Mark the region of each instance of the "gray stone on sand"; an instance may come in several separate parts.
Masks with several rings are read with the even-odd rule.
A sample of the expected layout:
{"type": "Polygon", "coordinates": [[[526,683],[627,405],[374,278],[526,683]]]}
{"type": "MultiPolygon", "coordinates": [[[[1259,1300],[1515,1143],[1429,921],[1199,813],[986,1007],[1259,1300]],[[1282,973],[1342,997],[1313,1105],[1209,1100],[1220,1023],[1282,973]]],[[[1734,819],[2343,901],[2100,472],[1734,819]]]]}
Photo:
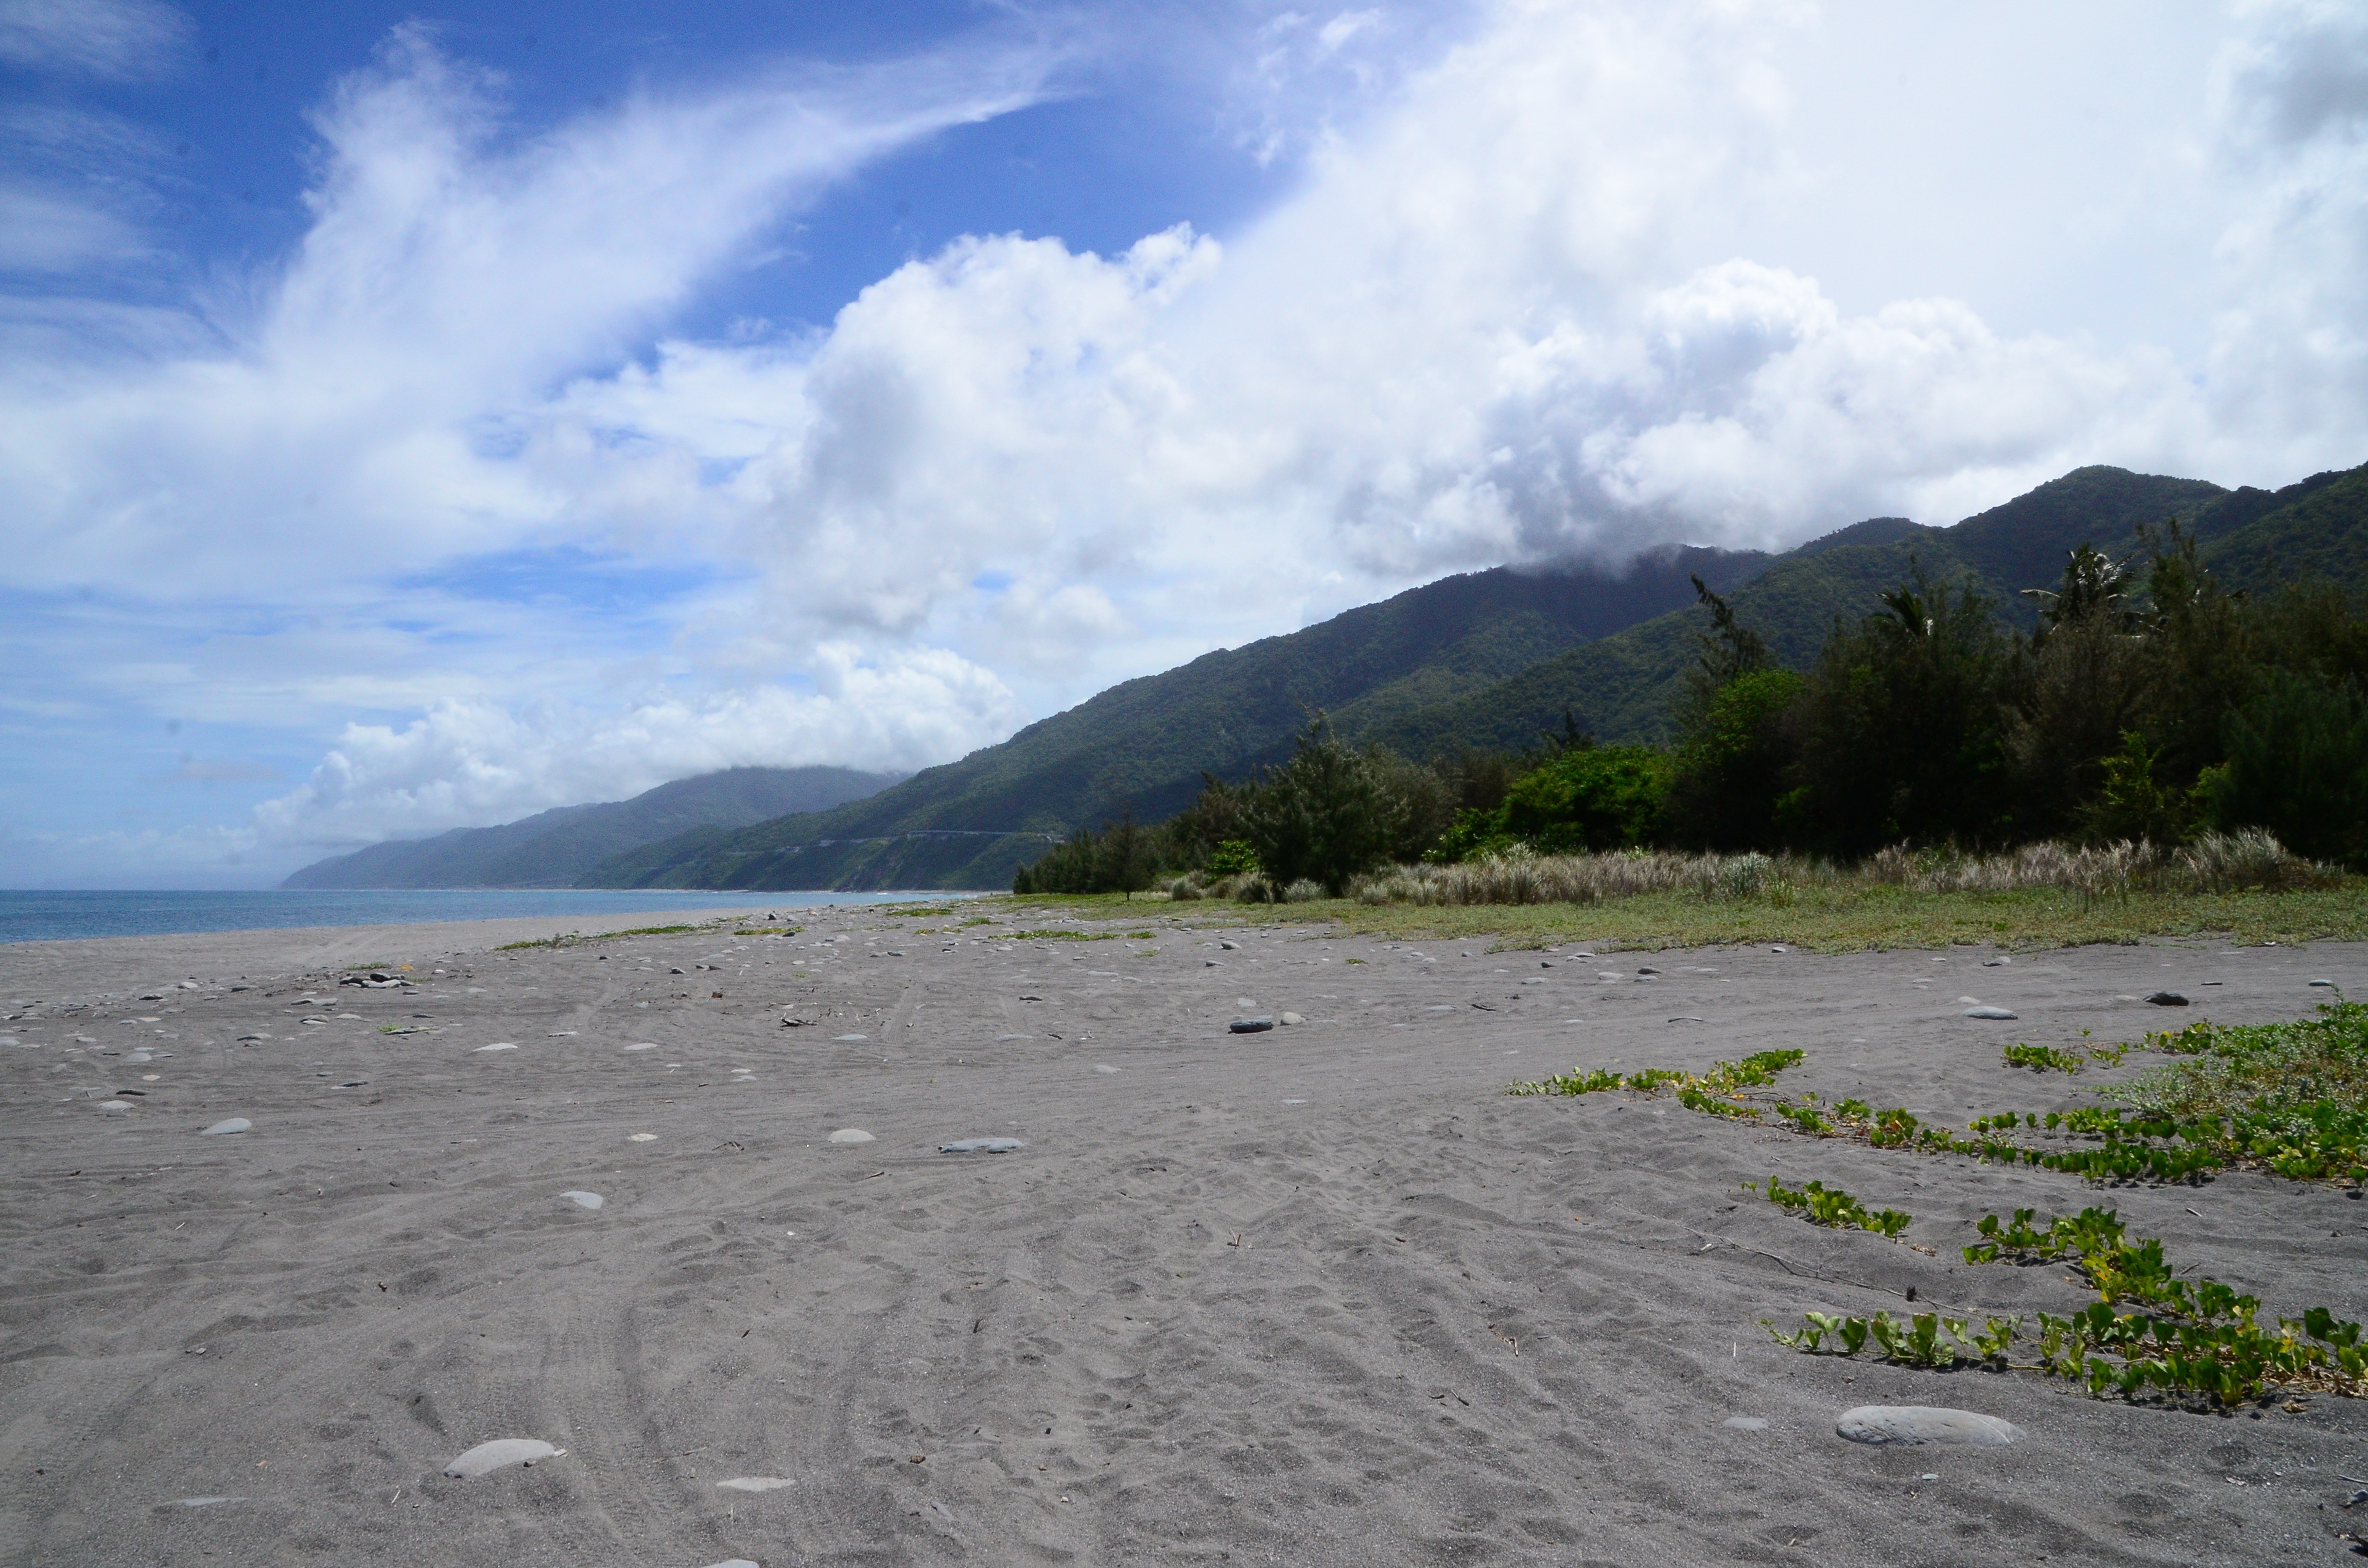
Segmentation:
{"type": "Polygon", "coordinates": [[[1724,1427],[1739,1431],[1755,1432],[1766,1430],[1770,1424],[1766,1419],[1753,1416],[1732,1416],[1721,1423],[1724,1427]]]}
{"type": "Polygon", "coordinates": [[[860,1128],[848,1127],[837,1130],[828,1134],[827,1142],[834,1144],[859,1144],[875,1142],[874,1135],[860,1128]]]}
{"type": "Polygon", "coordinates": [[[602,1195],[590,1191],[572,1189],[558,1194],[559,1199],[571,1202],[586,1210],[598,1210],[605,1205],[605,1199],[602,1195]]]}
{"type": "Polygon", "coordinates": [[[2166,990],[2158,990],[2146,995],[2145,1000],[2153,1005],[2168,1006],[2185,1006],[2190,1005],[2189,997],[2181,994],[2166,990]]]}
{"type": "Polygon", "coordinates": [[[2022,1439],[2024,1432],[1998,1417],[1946,1407],[1866,1405],[1845,1411],[1837,1421],[1837,1435],[1854,1442],[1874,1445],[1896,1443],[1919,1445],[1930,1443],[2002,1448],[2022,1439]]]}
{"type": "Polygon", "coordinates": [[[1964,1016],[1968,1018],[1987,1020],[2015,1020],[2019,1016],[2011,1010],[1993,1006],[1983,1006],[1966,1009],[1964,1016]]]}
{"type": "Polygon", "coordinates": [[[2012,960],[2009,957],[2001,955],[1983,960],[1983,967],[1999,967],[2009,966],[2012,960]]]}
{"type": "Polygon", "coordinates": [[[227,1135],[242,1133],[251,1131],[252,1123],[247,1118],[230,1118],[217,1122],[201,1130],[200,1135],[227,1135]]]}
{"type": "Polygon", "coordinates": [[[2307,983],[2309,987],[2332,988],[2334,984],[2332,979],[2321,978],[2313,978],[2307,983]]]}
{"type": "Polygon", "coordinates": [[[476,1478],[510,1466],[529,1466],[541,1460],[562,1455],[565,1451],[538,1439],[505,1438],[481,1443],[460,1455],[445,1466],[441,1473],[448,1478],[464,1479],[476,1478]]]}
{"type": "Polygon", "coordinates": [[[1022,1141],[1006,1137],[985,1137],[960,1140],[939,1146],[939,1152],[951,1153],[1001,1153],[1018,1151],[1027,1146],[1022,1141]]]}
{"type": "Polygon", "coordinates": [[[1306,1021],[1304,1016],[1292,1011],[1286,1011],[1280,1014],[1278,1021],[1281,1026],[1295,1026],[1304,1025],[1306,1021]]]}
{"type": "Polygon", "coordinates": [[[1276,1021],[1271,1017],[1257,1017],[1234,1019],[1229,1026],[1229,1032],[1238,1034],[1263,1032],[1273,1029],[1276,1021]]]}

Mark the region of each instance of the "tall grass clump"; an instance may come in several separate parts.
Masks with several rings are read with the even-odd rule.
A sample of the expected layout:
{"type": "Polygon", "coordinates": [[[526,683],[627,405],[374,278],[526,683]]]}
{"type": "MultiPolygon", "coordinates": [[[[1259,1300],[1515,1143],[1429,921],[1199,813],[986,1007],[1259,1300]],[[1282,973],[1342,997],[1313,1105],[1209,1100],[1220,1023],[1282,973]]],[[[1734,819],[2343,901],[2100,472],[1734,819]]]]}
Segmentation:
{"type": "Polygon", "coordinates": [[[1930,893],[2003,892],[2045,889],[2075,891],[2089,902],[2135,892],[2224,892],[2251,889],[2272,891],[2334,885],[2343,873],[2291,855],[2264,829],[2231,835],[2209,834],[2182,847],[2158,847],[2140,839],[2090,846],[2051,841],[1989,855],[1892,846],[1851,866],[1793,854],[1685,852],[1641,849],[1553,856],[1511,850],[1460,863],[1398,866],[1352,881],[1349,894],[1369,904],[1459,905],[1599,903],[1645,894],[1692,892],[1707,902],[1756,902],[1782,904],[1810,888],[1846,892],[1889,887],[1930,893]]]}

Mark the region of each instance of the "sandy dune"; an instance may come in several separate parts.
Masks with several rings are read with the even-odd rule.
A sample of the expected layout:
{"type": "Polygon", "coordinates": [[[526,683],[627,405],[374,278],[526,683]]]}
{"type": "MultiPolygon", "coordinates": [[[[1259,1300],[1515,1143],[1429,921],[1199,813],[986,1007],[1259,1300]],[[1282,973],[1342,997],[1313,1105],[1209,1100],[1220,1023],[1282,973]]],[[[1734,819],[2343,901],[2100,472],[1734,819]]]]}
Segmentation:
{"type": "Polygon", "coordinates": [[[643,937],[497,954],[520,930],[425,926],[0,948],[0,1563],[642,1565],[858,1563],[2329,1563],[2368,1519],[2336,1506],[2368,1472],[2368,1406],[2314,1397],[2304,1413],[2214,1418],[2090,1401],[2029,1375],[1937,1374],[1792,1353],[1757,1326],[1809,1310],[2063,1311],[2086,1300],[2057,1267],[1966,1267],[1956,1254],[1983,1212],[2110,1202],[2174,1256],[2293,1314],[2314,1303],[2368,1318],[2368,1203],[2261,1176],[2100,1193],[2065,1176],[1816,1142],[1622,1094],[1513,1099],[1507,1082],[1575,1065],[1691,1067],[1774,1046],[1808,1052],[1782,1082],[1943,1119],[2074,1103],[2089,1083],[2006,1070],[1999,1045],[2134,1038],[2171,1015],[2128,998],[2173,985],[2221,1020],[2298,1016],[2324,995],[2307,979],[2368,983],[2362,949],[2141,948],[2029,955],[1987,969],[1977,949],[1833,957],[1760,950],[1587,956],[1137,923],[1154,940],[981,940],[997,927],[814,911],[796,937],[643,937]],[[2001,1449],[1862,1447],[1835,1436],[1847,1407],[1943,1404],[2005,1418],[2028,1436],[2001,1449]],[[1917,1217],[1903,1242],[1813,1228],[1739,1188],[1770,1175],[1826,1180],[1917,1217]],[[465,1477],[444,1468],[499,1438],[564,1450],[519,1464],[465,1477]],[[416,988],[338,987],[336,965],[404,960],[416,988]],[[1236,1037],[1232,1018],[1290,1010],[1306,1023],[1236,1037]],[[1004,1154],[938,1153],[973,1137],[1019,1140],[1004,1154]],[[1965,997],[2018,1013],[2012,1023],[1968,1020],[1965,997]]]}

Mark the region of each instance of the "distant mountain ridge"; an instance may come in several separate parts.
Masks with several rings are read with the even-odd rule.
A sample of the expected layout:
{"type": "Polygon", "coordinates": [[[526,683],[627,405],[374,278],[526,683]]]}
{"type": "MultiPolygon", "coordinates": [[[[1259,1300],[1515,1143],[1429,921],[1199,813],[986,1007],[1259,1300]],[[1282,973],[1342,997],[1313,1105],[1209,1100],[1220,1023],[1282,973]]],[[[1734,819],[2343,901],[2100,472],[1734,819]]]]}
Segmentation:
{"type": "Polygon", "coordinates": [[[701,828],[721,832],[794,812],[823,811],[877,792],[903,777],[829,767],[792,768],[738,767],[671,782],[621,801],[559,807],[502,826],[454,830],[428,839],[385,842],[313,863],[291,874],[279,885],[291,889],[534,888],[573,886],[598,864],[652,842],[701,828]]]}
{"type": "Polygon", "coordinates": [[[1233,779],[1284,754],[1306,708],[1325,708],[1344,737],[1427,757],[1464,746],[1519,747],[1560,726],[1565,709],[1606,741],[1658,738],[1707,619],[1694,601],[1691,573],[1728,597],[1783,664],[1806,667],[1836,619],[1862,617],[1918,564],[1936,577],[1973,579],[2011,621],[2032,622],[2021,588],[2053,585],[2070,548],[2086,541],[2120,557],[2138,550],[2140,528],[2176,518],[2200,540],[2207,565],[2237,585],[2262,586],[2305,569],[2357,587],[2368,584],[2368,465],[2270,492],[2101,467],[2082,468],[1950,528],[1878,517],[1848,526],[1779,556],[1691,548],[1659,551],[1621,574],[1585,570],[1523,574],[1502,568],[1443,579],[1287,635],[1208,654],[1167,673],[1123,683],[992,746],[851,804],[731,829],[710,827],[638,847],[591,869],[579,886],[742,889],[1001,886],[1053,835],[1121,816],[1157,820],[1189,803],[1204,770],[1233,779]]]}

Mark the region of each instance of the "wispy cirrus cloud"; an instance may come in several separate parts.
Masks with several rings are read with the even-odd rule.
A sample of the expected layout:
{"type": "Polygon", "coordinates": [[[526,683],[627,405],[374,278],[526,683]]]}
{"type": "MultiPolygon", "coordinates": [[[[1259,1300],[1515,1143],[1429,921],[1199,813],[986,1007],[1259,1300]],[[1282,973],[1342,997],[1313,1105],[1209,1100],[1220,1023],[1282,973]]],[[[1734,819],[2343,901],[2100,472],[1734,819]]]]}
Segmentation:
{"type": "Polygon", "coordinates": [[[117,81],[146,80],[169,74],[182,66],[196,28],[183,11],[154,0],[0,0],[0,62],[31,70],[117,81]]]}

